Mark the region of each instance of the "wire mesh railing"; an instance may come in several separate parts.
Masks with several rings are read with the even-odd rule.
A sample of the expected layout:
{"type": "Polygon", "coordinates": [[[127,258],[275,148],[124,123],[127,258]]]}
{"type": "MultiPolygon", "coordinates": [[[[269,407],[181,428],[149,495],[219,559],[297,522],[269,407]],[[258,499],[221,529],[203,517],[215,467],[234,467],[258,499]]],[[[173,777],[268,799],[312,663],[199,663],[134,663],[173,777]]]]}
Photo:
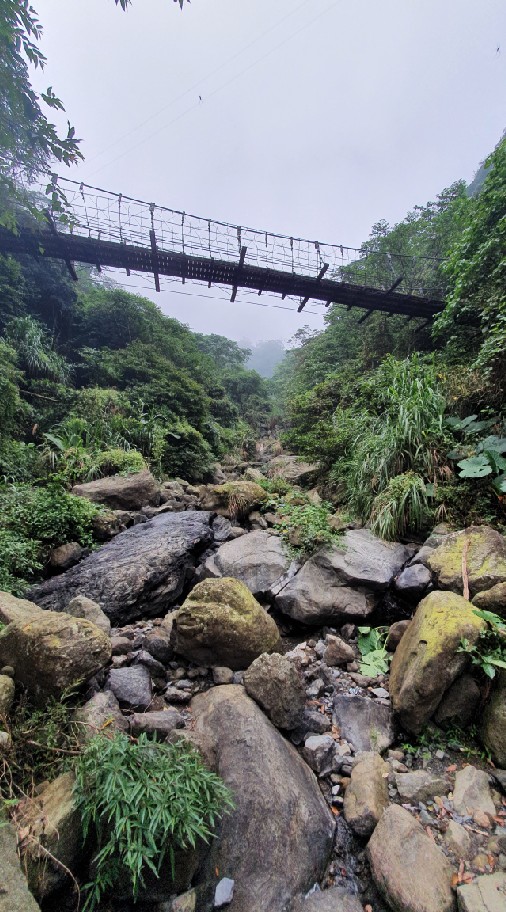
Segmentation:
{"type": "Polygon", "coordinates": [[[325,279],[332,279],[383,290],[393,290],[427,297],[440,295],[437,278],[439,261],[433,257],[426,257],[381,250],[373,251],[366,247],[360,249],[338,244],[331,244],[288,236],[205,218],[136,199],[65,178],[53,176],[54,199],[56,204],[53,214],[59,230],[83,237],[148,249],[156,238],[157,250],[188,256],[235,263],[242,259],[243,264],[315,278],[325,274],[325,279]],[[61,221],[57,202],[64,198],[68,220],[61,221]]]}

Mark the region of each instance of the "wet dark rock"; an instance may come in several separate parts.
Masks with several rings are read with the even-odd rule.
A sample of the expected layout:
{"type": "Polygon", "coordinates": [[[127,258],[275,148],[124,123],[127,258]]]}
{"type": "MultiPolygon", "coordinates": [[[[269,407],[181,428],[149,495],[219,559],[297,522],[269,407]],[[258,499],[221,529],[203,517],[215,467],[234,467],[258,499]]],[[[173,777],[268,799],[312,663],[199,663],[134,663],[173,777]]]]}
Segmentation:
{"type": "Polygon", "coordinates": [[[394,586],[399,595],[414,602],[418,601],[426,592],[432,581],[432,575],[429,569],[422,564],[415,564],[405,568],[394,581],[394,586]]]}
{"type": "Polygon", "coordinates": [[[113,622],[126,623],[139,617],[160,614],[179,598],[189,576],[194,570],[196,555],[212,538],[209,512],[189,511],[183,513],[166,513],[122,533],[68,571],[31,589],[30,596],[41,607],[63,612],[70,599],[77,595],[83,595],[96,601],[113,622]]]}

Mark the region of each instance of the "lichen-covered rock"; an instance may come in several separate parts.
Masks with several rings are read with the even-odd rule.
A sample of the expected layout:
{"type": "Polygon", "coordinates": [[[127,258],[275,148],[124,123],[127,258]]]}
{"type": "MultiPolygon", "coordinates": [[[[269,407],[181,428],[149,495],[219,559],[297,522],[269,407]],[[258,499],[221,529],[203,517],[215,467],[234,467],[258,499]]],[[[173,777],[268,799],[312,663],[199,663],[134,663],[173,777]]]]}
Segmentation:
{"type": "Polygon", "coordinates": [[[387,763],[381,759],[380,754],[375,753],[364,756],[352,770],[351,780],[345,792],[344,807],[345,819],[353,831],[358,835],[364,837],[370,836],[380,819],[382,814],[389,805],[388,784],[389,767],[387,763]]]}
{"type": "Polygon", "coordinates": [[[245,585],[234,578],[206,579],[194,588],[177,614],[172,629],[171,642],[176,652],[197,663],[207,666],[224,665],[236,670],[247,668],[261,653],[274,651],[279,644],[279,633],[275,622],[259,604],[245,585]]]}
{"type": "Polygon", "coordinates": [[[462,671],[466,662],[466,654],[458,651],[462,638],[474,644],[486,623],[474,614],[472,605],[460,596],[450,592],[433,592],[422,601],[399,644],[393,657],[390,676],[390,691],[393,708],[405,729],[415,734],[419,733],[435,711],[444,694],[462,671]]]}
{"type": "Polygon", "coordinates": [[[80,813],[77,808],[73,792],[75,777],[71,771],[59,776],[34,798],[25,800],[17,809],[17,817],[22,832],[29,832],[30,838],[21,843],[23,861],[27,874],[30,889],[38,900],[44,899],[52,894],[55,890],[65,886],[72,890],[72,881],[64,867],[75,873],[82,856],[82,834],[80,813]]]}
{"type": "Polygon", "coordinates": [[[17,848],[17,841],[16,832],[10,823],[4,822],[0,829],[0,912],[40,912],[40,908],[28,887],[26,878],[21,868],[17,848]]]}
{"type": "Polygon", "coordinates": [[[463,545],[467,543],[466,562],[471,595],[490,589],[500,583],[506,583],[506,538],[488,526],[473,526],[465,530],[447,535],[440,546],[434,550],[427,560],[428,565],[434,574],[440,589],[448,589],[459,594],[463,593],[462,566],[463,545]]]}
{"type": "Polygon", "coordinates": [[[31,620],[40,615],[40,608],[32,602],[25,599],[18,598],[7,592],[0,591],[0,622],[5,625],[15,622],[22,624],[28,623],[31,620]]]}
{"type": "Polygon", "coordinates": [[[205,565],[205,574],[213,578],[230,577],[238,579],[246,585],[255,596],[270,596],[273,590],[277,589],[290,566],[291,560],[286,551],[280,538],[263,531],[254,531],[222,545],[217,552],[209,557],[205,565]]]}
{"type": "Polygon", "coordinates": [[[296,728],[301,723],[305,707],[305,688],[303,679],[293,663],[283,656],[278,654],[263,654],[253,662],[244,674],[244,685],[248,694],[258,703],[276,727],[289,730],[296,728]]]}
{"type": "Polygon", "coordinates": [[[194,698],[191,705],[196,732],[213,739],[216,745],[217,771],[231,790],[236,807],[222,819],[218,838],[212,842],[205,870],[199,875],[203,881],[215,875],[215,869],[235,881],[234,899],[228,908],[231,912],[276,912],[289,907],[294,896],[306,891],[323,876],[333,843],[334,822],[314,776],[293,747],[281,735],[241,687],[232,685],[215,688],[194,698]]]}
{"type": "Polygon", "coordinates": [[[268,496],[265,490],[254,482],[246,481],[232,481],[224,484],[203,486],[200,489],[200,504],[203,510],[209,510],[230,518],[245,517],[254,509],[266,501],[268,496]]]}
{"type": "Polygon", "coordinates": [[[491,696],[483,714],[480,735],[484,744],[491,752],[494,762],[501,768],[506,768],[506,670],[500,670],[495,679],[491,696]]]}
{"type": "Polygon", "coordinates": [[[479,609],[491,611],[506,619],[506,582],[501,582],[484,591],[477,593],[472,600],[474,605],[479,609]]]}
{"type": "Polygon", "coordinates": [[[12,622],[0,632],[0,666],[13,666],[15,682],[27,688],[32,700],[42,706],[51,695],[59,699],[65,690],[85,681],[107,664],[111,656],[111,639],[91,622],[65,614],[39,610],[25,622],[12,622]]]}
{"type": "Polygon", "coordinates": [[[70,600],[79,595],[95,600],[113,622],[123,625],[134,619],[161,614],[178,599],[194,568],[199,551],[212,541],[211,514],[200,511],[189,511],[181,513],[166,513],[122,533],[65,573],[31,588],[29,595],[41,607],[64,612],[70,600]]]}
{"type": "Polygon", "coordinates": [[[72,490],[73,494],[87,499],[94,503],[104,504],[113,509],[129,511],[138,510],[145,505],[157,505],[160,501],[160,489],[156,480],[147,469],[140,472],[110,476],[74,486],[72,490]]]}
{"type": "Polygon", "coordinates": [[[426,834],[422,826],[406,809],[394,804],[384,812],[370,840],[367,850],[373,876],[379,891],[390,906],[398,912],[454,912],[456,904],[451,887],[452,868],[441,850],[426,834]]]}

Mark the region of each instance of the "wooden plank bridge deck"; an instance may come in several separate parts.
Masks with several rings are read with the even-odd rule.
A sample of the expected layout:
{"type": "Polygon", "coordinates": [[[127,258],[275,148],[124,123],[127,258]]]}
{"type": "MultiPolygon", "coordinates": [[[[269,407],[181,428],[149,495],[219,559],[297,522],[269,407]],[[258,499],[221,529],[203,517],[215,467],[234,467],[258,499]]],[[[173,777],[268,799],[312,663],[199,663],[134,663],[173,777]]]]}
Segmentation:
{"type": "Polygon", "coordinates": [[[431,321],[444,307],[442,300],[399,290],[407,260],[411,271],[414,258],[388,256],[393,280],[389,289],[375,287],[366,271],[361,272],[360,252],[337,245],[325,245],[238,227],[195,217],[60,179],[66,193],[72,188],[71,211],[74,215],[70,228],[58,225],[48,213],[48,224],[31,223],[30,227],[20,227],[17,234],[0,227],[0,252],[63,259],[76,279],[73,262],[154,275],[156,288],[160,291],[159,276],[171,276],[182,280],[231,287],[233,301],[239,288],[298,299],[299,312],[311,298],[328,306],[334,303],[365,309],[364,319],[376,310],[431,321]]]}

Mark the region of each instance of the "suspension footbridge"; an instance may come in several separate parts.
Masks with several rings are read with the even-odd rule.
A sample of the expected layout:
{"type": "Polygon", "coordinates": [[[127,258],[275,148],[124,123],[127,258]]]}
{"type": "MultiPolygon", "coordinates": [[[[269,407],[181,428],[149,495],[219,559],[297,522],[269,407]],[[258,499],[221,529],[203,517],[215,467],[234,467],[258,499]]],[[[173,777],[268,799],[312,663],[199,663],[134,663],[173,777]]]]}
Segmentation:
{"type": "Polygon", "coordinates": [[[235,301],[239,288],[295,300],[299,313],[310,300],[329,306],[335,303],[364,309],[363,319],[378,311],[431,321],[444,307],[441,297],[428,283],[427,276],[434,276],[434,263],[428,258],[393,252],[383,253],[292,237],[203,218],[62,178],[56,178],[52,188],[53,206],[49,205],[44,221],[30,220],[19,225],[16,233],[0,227],[0,252],[64,260],[73,277],[77,279],[74,263],[124,270],[127,274],[152,273],[156,290],[160,291],[160,276],[171,276],[184,282],[195,282],[228,287],[231,291],[231,301],[235,301]],[[65,219],[61,218],[59,202],[65,200],[65,219]]]}

